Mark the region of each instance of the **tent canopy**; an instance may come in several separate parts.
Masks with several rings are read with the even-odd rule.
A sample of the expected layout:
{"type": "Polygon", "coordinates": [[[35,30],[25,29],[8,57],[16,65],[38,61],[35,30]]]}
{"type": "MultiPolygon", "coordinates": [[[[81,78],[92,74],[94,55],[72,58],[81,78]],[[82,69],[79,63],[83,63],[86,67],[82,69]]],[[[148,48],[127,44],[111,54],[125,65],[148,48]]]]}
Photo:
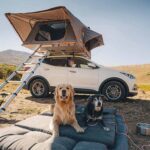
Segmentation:
{"type": "Polygon", "coordinates": [[[57,7],[46,10],[36,12],[24,13],[6,13],[6,16],[18,34],[22,41],[24,46],[25,46],[32,49],[38,45],[40,45],[42,49],[46,49],[50,50],[54,52],[61,52],[65,53],[70,52],[81,54],[83,54],[90,57],[90,51],[94,48],[103,45],[103,40],[102,35],[92,30],[86,26],[69,11],[69,10],[62,6],[58,7],[57,7]]]}

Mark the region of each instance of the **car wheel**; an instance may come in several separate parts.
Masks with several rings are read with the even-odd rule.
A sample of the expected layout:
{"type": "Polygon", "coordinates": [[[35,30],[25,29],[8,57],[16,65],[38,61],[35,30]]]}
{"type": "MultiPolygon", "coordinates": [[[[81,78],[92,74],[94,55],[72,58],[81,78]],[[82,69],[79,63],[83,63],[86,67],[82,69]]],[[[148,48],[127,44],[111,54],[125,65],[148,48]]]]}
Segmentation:
{"type": "Polygon", "coordinates": [[[107,82],[103,87],[102,90],[102,94],[106,96],[109,102],[110,101],[117,101],[124,100],[126,96],[126,92],[125,88],[123,84],[117,81],[109,81],[111,82],[107,82]]]}
{"type": "Polygon", "coordinates": [[[48,86],[44,80],[40,79],[37,79],[33,80],[30,84],[30,88],[29,88],[31,93],[33,97],[39,98],[43,98],[48,96],[49,95],[49,91],[48,88],[49,90],[48,86]]]}

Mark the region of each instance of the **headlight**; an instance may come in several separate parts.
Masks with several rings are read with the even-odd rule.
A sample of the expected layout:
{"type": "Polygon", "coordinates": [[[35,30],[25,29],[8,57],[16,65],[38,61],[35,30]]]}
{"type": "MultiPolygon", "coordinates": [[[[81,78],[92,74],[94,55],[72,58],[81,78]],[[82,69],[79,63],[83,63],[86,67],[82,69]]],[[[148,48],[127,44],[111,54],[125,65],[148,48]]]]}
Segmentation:
{"type": "Polygon", "coordinates": [[[131,79],[135,79],[135,77],[131,74],[130,74],[123,72],[119,72],[122,74],[130,78],[131,79]]]}

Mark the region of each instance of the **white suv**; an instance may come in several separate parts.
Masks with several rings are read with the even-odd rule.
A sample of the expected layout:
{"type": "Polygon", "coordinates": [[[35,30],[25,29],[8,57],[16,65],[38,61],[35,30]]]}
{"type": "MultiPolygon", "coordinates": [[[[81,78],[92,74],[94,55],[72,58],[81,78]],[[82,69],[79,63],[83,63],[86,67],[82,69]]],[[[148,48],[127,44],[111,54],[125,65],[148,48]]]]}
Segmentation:
{"type": "MultiPolygon", "coordinates": [[[[133,96],[137,94],[137,88],[135,82],[135,77],[132,75],[124,72],[120,72],[109,68],[104,67],[95,63],[88,59],[80,56],[64,55],[66,56],[52,56],[45,59],[41,65],[36,71],[32,77],[29,81],[26,86],[30,91],[33,97],[35,97],[39,98],[48,96],[50,92],[53,92],[55,87],[59,84],[61,83],[65,83],[70,84],[75,88],[75,92],[78,93],[87,93],[89,94],[96,93],[100,94],[101,93],[107,96],[107,98],[111,101],[116,101],[125,99],[128,96],[133,96]],[[69,63],[70,59],[74,61],[74,63],[71,67],[69,63]]],[[[23,79],[26,75],[26,73],[23,77],[23,79]]]]}

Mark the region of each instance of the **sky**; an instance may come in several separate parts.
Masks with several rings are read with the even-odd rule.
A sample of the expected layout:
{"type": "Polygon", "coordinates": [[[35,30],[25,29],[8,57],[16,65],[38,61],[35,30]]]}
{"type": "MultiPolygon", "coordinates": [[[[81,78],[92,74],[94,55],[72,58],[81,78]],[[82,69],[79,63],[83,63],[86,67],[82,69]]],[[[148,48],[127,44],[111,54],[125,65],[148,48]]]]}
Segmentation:
{"type": "Polygon", "coordinates": [[[104,42],[104,46],[98,47],[92,51],[92,60],[102,65],[107,66],[117,66],[124,65],[141,64],[145,64],[150,63],[150,0],[0,0],[0,51],[4,50],[11,49],[22,51],[31,52],[31,51],[23,47],[20,39],[6,18],[4,14],[8,12],[14,13],[15,12],[28,12],[37,11],[50,8],[57,6],[65,6],[77,17],[85,24],[93,30],[97,31],[103,35],[104,42]]]}

